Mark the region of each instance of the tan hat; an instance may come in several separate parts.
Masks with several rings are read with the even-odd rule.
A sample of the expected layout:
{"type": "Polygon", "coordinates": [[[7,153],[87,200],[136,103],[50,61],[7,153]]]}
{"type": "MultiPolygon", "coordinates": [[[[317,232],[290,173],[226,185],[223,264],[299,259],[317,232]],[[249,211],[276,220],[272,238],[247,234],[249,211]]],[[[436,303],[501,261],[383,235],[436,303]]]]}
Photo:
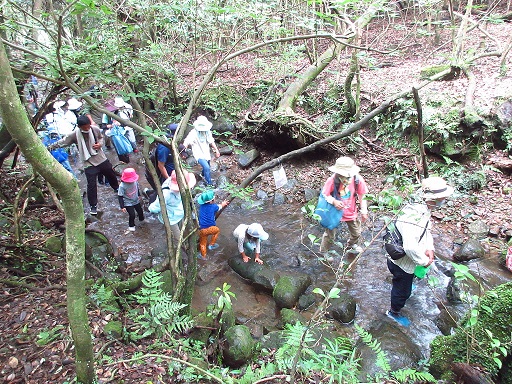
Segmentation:
{"type": "Polygon", "coordinates": [[[448,185],[444,179],[440,177],[429,177],[422,181],[421,191],[425,200],[430,200],[444,198],[450,196],[454,192],[454,188],[448,185]]]}
{"type": "Polygon", "coordinates": [[[204,116],[201,115],[195,120],[193,124],[194,128],[198,131],[208,131],[212,128],[213,124],[204,116]]]}
{"type": "Polygon", "coordinates": [[[360,167],[356,166],[354,160],[349,157],[341,157],[336,160],[335,165],[327,168],[332,172],[340,175],[346,177],[350,177],[355,175],[359,173],[360,167]]]}

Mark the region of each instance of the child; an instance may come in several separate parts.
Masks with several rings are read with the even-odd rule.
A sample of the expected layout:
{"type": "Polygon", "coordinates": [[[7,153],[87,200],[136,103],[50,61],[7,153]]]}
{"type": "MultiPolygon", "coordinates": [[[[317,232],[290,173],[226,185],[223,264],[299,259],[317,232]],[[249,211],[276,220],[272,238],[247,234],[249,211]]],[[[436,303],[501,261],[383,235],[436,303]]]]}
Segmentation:
{"type": "Polygon", "coordinates": [[[140,193],[137,181],[139,177],[134,168],[127,168],[123,170],[118,191],[118,196],[120,207],[123,212],[128,212],[129,216],[129,226],[128,231],[135,231],[135,211],[138,215],[139,221],[144,221],[144,214],[139,199],[140,193]]]}
{"type": "Polygon", "coordinates": [[[237,242],[239,251],[242,257],[244,262],[248,262],[251,258],[247,255],[255,255],[255,263],[264,264],[260,257],[260,253],[261,241],[267,240],[269,236],[267,232],[265,232],[260,223],[253,223],[249,225],[241,224],[234,230],[233,234],[237,242]]]}
{"type": "Polygon", "coordinates": [[[213,250],[219,246],[215,243],[221,230],[216,225],[215,214],[220,209],[225,207],[230,203],[226,200],[219,204],[213,204],[214,198],[215,198],[213,190],[209,190],[202,193],[198,199],[199,207],[199,239],[200,254],[203,260],[206,260],[208,237],[212,236],[210,244],[207,249],[213,250]]]}

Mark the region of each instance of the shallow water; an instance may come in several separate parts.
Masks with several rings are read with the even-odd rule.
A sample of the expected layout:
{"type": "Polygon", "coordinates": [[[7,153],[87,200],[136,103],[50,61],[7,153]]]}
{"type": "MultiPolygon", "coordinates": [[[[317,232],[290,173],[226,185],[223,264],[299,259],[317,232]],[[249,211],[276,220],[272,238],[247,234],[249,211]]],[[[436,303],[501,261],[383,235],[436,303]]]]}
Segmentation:
{"type": "MultiPolygon", "coordinates": [[[[347,229],[343,226],[337,240],[341,243],[333,246],[332,262],[323,261],[316,245],[312,245],[308,237],[309,233],[320,238],[322,231],[319,225],[313,225],[304,219],[299,206],[283,205],[274,207],[269,200],[261,203],[260,208],[244,209],[235,201],[218,217],[217,224],[222,229],[218,239],[219,249],[209,251],[207,261],[198,261],[198,279],[193,299],[193,310],[201,311],[217,300],[213,294],[216,288],[228,283],[236,297],[233,301],[233,307],[238,319],[248,325],[255,335],[262,333],[263,327],[269,330],[274,329],[278,321],[279,312],[270,293],[245,281],[228,267],[227,260],[234,256],[239,256],[232,232],[241,223],[259,222],[270,235],[268,241],[263,242],[261,257],[269,267],[277,270],[307,273],[314,280],[310,290],[318,286],[326,293],[335,285],[336,271],[340,262],[349,263],[354,260],[354,256],[342,256],[342,243],[347,237],[347,229]]],[[[378,325],[388,321],[395,326],[384,314],[389,307],[391,280],[379,235],[357,261],[350,275],[342,280],[341,290],[353,296],[357,301],[356,323],[366,329],[371,329],[373,336],[384,344],[393,342],[393,335],[378,325]]],[[[449,261],[454,250],[453,240],[446,235],[434,235],[438,260],[425,279],[416,282],[417,287],[402,312],[412,320],[411,327],[400,329],[419,350],[423,358],[428,358],[430,340],[441,334],[434,322],[438,316],[440,303],[446,303],[446,287],[451,280],[440,271],[450,268],[449,261]],[[428,287],[427,280],[434,277],[438,280],[435,288],[428,287]]],[[[146,211],[147,220],[142,223],[136,222],[137,232],[127,232],[128,216],[119,209],[116,195],[110,187],[99,186],[99,216],[88,228],[98,230],[106,234],[129,263],[136,262],[148,257],[155,244],[164,240],[165,233],[162,224],[146,211]]],[[[498,266],[495,255],[491,254],[488,258],[468,264],[475,275],[480,277],[485,288],[490,288],[510,280],[510,274],[498,266]]],[[[380,221],[365,223],[363,234],[364,241],[368,244],[384,224],[380,221]]],[[[350,334],[354,332],[353,325],[332,324],[338,331],[350,334]]],[[[143,176],[140,156],[132,154],[132,164],[143,176]]],[[[314,306],[303,313],[307,318],[316,310],[314,306]]],[[[142,175],[140,182],[142,188],[146,187],[147,183],[142,175]]],[[[83,191],[85,187],[82,174],[80,178],[83,191]]],[[[119,163],[114,156],[113,165],[119,163]]],[[[458,313],[461,306],[457,305],[458,313]]],[[[86,212],[88,208],[85,200],[86,212]]]]}

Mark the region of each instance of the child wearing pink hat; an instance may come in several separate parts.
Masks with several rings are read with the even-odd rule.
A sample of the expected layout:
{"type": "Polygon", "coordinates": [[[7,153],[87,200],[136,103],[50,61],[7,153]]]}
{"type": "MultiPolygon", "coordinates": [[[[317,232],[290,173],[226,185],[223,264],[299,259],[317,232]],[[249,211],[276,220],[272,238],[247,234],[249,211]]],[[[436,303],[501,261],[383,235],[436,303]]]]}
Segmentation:
{"type": "Polygon", "coordinates": [[[127,168],[123,170],[118,191],[118,196],[120,207],[123,212],[128,212],[129,216],[129,224],[128,231],[135,231],[135,213],[138,214],[139,221],[144,221],[144,214],[140,202],[140,192],[138,182],[139,177],[134,168],[127,168]]]}

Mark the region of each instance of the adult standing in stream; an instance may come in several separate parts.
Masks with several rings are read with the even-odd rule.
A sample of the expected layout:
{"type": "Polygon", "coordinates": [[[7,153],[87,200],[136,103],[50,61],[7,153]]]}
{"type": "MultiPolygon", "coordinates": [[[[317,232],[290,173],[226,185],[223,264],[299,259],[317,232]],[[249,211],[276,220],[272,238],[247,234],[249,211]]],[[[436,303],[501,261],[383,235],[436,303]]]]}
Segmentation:
{"type": "Polygon", "coordinates": [[[423,180],[419,193],[425,202],[408,204],[401,211],[396,220],[396,228],[402,236],[405,256],[395,260],[387,257],[387,266],[393,276],[391,294],[391,306],[385,314],[401,325],[406,327],[410,325],[410,320],[400,312],[411,294],[414,276],[420,272],[424,275],[425,271],[423,267],[429,267],[433,262],[435,257],[433,240],[431,232],[431,211],[438,209],[442,206],[446,198],[452,194],[454,190],[445,180],[439,177],[430,177],[423,180]]]}
{"type": "Polygon", "coordinates": [[[115,173],[110,162],[103,151],[103,135],[98,127],[92,127],[89,118],[83,114],[77,120],[78,129],[64,138],[54,143],[47,147],[50,151],[57,148],[76,144],[83,164],[87,182],[87,198],[90,205],[90,215],[97,215],[97,178],[99,174],[103,174],[108,181],[112,189],[117,193],[119,184],[115,173]]]}
{"type": "MultiPolygon", "coordinates": [[[[343,210],[343,214],[339,222],[346,222],[349,230],[350,237],[346,244],[346,248],[349,252],[356,253],[362,252],[362,248],[358,245],[361,235],[362,227],[361,223],[366,221],[368,217],[367,201],[363,197],[369,192],[365,181],[363,177],[359,175],[360,168],[356,165],[353,159],[349,157],[340,157],[333,166],[328,168],[334,174],[328,178],[322,190],[323,196],[328,203],[333,205],[337,210],[343,210]],[[358,216],[357,202],[359,202],[361,212],[361,220],[358,216]]],[[[336,228],[332,229],[325,228],[320,247],[320,252],[326,252],[334,240],[336,233],[336,228]]]]}

